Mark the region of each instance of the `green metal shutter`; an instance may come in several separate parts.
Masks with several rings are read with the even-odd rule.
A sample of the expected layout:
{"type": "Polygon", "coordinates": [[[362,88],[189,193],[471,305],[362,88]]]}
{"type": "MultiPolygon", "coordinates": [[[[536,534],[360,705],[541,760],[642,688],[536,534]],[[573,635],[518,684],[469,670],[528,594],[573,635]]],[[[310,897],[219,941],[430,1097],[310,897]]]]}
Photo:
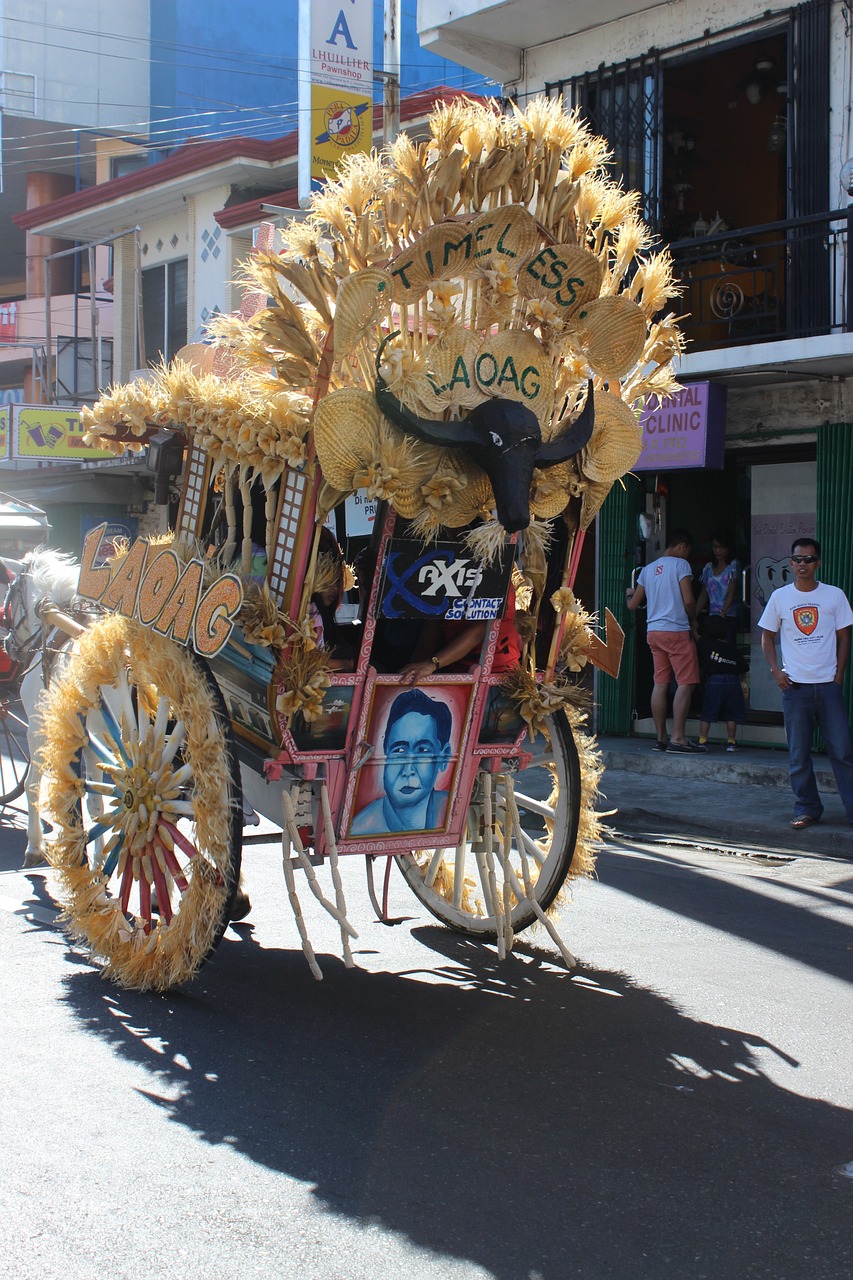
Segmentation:
{"type": "Polygon", "coordinates": [[[603,620],[606,606],[610,609],[626,632],[625,646],[618,681],[603,673],[599,676],[598,731],[603,734],[627,734],[631,731],[634,697],[635,616],[627,610],[625,599],[633,568],[638,516],[642,508],[643,490],[641,480],[630,474],[624,478],[624,487],[618,482],[613,486],[598,515],[597,538],[599,565],[599,589],[598,610],[603,620]]]}
{"type": "MultiPolygon", "coordinates": [[[[817,466],[816,535],[822,544],[820,579],[840,587],[853,603],[853,423],[837,423],[820,426],[817,431],[817,466]]],[[[847,670],[846,697],[849,715],[853,718],[853,679],[847,670]]]]}

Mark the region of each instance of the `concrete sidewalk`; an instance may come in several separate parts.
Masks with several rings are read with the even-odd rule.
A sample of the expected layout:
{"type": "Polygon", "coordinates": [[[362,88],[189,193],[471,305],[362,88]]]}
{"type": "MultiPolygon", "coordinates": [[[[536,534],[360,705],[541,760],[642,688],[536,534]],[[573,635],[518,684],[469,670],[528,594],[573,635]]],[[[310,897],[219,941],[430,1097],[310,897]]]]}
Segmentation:
{"type": "Polygon", "coordinates": [[[652,739],[599,738],[606,769],[602,783],[601,810],[618,810],[607,822],[615,831],[634,834],[666,834],[738,844],[853,860],[853,829],[847,820],[828,761],[822,756],[815,757],[815,772],[825,810],[820,823],[798,832],[790,828],[794,800],[788,783],[788,756],[785,750],[746,748],[727,754],[723,745],[711,746],[706,755],[682,756],[654,752],[652,739]]]}

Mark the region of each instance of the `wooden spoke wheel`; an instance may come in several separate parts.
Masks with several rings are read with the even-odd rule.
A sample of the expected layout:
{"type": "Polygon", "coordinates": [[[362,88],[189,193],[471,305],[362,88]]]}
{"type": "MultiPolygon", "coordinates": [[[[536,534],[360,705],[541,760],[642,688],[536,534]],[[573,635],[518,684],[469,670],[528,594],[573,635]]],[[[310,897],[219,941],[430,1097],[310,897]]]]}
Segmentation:
{"type": "Polygon", "coordinates": [[[30,761],[26,713],[16,690],[13,696],[7,696],[0,684],[0,805],[9,804],[24,792],[30,761]]]}
{"type": "Polygon", "coordinates": [[[194,653],[126,619],[114,615],[97,622],[78,642],[64,674],[50,687],[45,717],[46,806],[58,832],[49,857],[59,872],[71,933],[85,941],[113,979],[130,988],[164,990],[193,976],[221,938],[238,885],[242,828],[242,795],[234,742],[222,696],[207,666],[194,653]]]}
{"type": "Polygon", "coordinates": [[[507,806],[502,776],[492,775],[491,784],[481,772],[473,796],[465,838],[458,847],[432,849],[398,855],[396,860],[408,884],[425,907],[451,928],[482,938],[495,938],[506,920],[505,892],[508,892],[512,929],[516,934],[537,919],[530,898],[544,911],[551,905],[567,879],[575,853],[581,809],[581,781],[577,746],[564,714],[547,718],[546,732],[537,738],[529,764],[522,770],[507,775],[514,803],[507,806]],[[496,828],[491,851],[483,837],[484,807],[490,803],[496,828]],[[510,870],[505,875],[503,854],[510,870]],[[484,797],[491,786],[491,800],[484,797]]]}

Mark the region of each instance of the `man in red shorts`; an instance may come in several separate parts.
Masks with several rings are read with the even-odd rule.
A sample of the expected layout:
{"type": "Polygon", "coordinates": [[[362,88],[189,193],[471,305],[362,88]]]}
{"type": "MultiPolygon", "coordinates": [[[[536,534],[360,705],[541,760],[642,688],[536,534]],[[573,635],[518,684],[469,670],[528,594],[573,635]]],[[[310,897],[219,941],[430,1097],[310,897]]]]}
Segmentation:
{"type": "Polygon", "coordinates": [[[628,591],[627,606],[632,611],[647,603],[647,639],[654,659],[654,684],[651,707],[657,733],[655,750],[683,754],[705,753],[708,747],[686,740],[685,727],[694,687],[700,683],[696,643],[698,635],[691,569],[688,559],[692,546],[692,536],[684,529],[675,529],[669,534],[663,556],[641,569],[636,589],[628,591]],[[669,688],[674,673],[677,688],[673,703],[673,729],[671,738],[667,741],[666,725],[669,688]]]}

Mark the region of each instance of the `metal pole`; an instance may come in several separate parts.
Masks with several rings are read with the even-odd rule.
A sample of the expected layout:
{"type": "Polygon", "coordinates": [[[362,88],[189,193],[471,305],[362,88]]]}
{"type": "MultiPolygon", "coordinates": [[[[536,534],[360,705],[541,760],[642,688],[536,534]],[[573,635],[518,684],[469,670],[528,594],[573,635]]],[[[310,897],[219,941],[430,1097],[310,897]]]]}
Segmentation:
{"type": "Polygon", "coordinates": [[[100,379],[101,375],[100,362],[100,347],[97,342],[98,322],[98,314],[95,293],[96,263],[95,245],[89,244],[88,250],[89,285],[90,297],[90,336],[93,377],[93,392],[97,395],[101,388],[100,379]]]}
{"type": "Polygon", "coordinates": [[[136,358],[136,367],[140,369],[144,367],[146,359],[144,335],[141,272],[141,227],[136,227],[134,231],[135,261],[135,296],[134,319],[134,338],[136,358]]]}
{"type": "Polygon", "coordinates": [[[846,226],[846,309],[844,331],[849,332],[853,331],[853,190],[848,190],[849,203],[847,207],[846,226]]]}
{"type": "Polygon", "coordinates": [[[401,0],[384,0],[384,64],[383,87],[383,127],[384,143],[387,147],[397,138],[400,128],[400,50],[401,0]]]}
{"type": "Polygon", "coordinates": [[[50,259],[46,257],[44,261],[45,273],[45,335],[46,357],[46,385],[45,389],[47,400],[50,404],[55,402],[53,379],[51,373],[52,330],[51,317],[50,259]]]}

